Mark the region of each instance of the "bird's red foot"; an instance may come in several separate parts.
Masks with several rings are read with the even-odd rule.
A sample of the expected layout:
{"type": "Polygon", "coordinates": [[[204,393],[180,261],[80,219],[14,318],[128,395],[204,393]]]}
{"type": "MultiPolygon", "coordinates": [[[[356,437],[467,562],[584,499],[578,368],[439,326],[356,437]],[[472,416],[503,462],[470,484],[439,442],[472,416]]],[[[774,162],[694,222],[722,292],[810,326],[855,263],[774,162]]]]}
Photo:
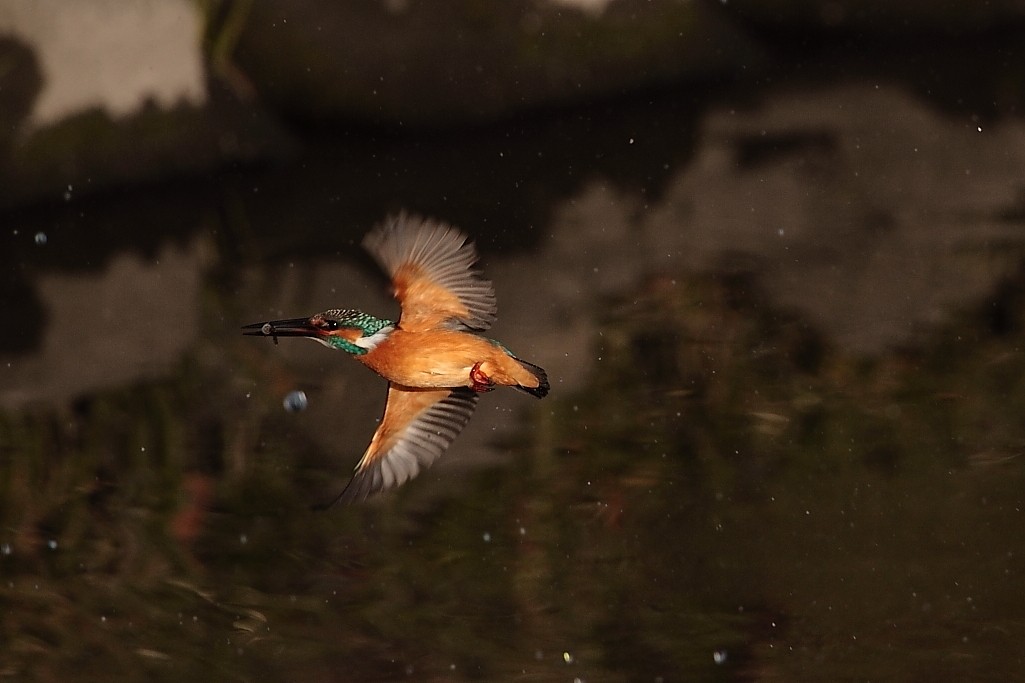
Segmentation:
{"type": "Polygon", "coordinates": [[[471,369],[469,374],[472,384],[472,389],[477,392],[481,393],[491,391],[494,387],[494,382],[481,369],[482,361],[478,361],[471,369]]]}

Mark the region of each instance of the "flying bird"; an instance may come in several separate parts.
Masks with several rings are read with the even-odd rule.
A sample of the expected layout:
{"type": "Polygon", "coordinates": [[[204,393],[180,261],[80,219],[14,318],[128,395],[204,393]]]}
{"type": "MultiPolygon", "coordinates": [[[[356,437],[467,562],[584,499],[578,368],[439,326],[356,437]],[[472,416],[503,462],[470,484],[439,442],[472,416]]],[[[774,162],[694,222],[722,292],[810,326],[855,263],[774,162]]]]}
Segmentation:
{"type": "Polygon", "coordinates": [[[242,328],[243,334],[277,337],[305,337],[349,354],[389,381],[384,415],[346,488],[330,503],[360,501],[377,492],[404,484],[439,458],[469,421],[480,394],[499,386],[511,386],[542,399],[550,390],[544,369],[520,359],[499,342],[481,335],[496,321],[497,307],[494,287],[475,266],[479,256],[464,232],[443,223],[403,214],[392,217],[366,235],[362,244],[389,276],[402,312],[398,321],[379,318],[355,309],[332,309],[303,318],[253,323],[242,328]]]}

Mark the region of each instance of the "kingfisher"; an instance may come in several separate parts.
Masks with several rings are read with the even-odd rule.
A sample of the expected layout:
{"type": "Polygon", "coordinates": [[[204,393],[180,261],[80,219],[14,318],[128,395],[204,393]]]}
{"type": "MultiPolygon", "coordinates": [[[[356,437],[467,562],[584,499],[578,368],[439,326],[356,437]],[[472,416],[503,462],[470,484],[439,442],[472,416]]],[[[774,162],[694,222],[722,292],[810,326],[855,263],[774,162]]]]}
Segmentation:
{"type": "Polygon", "coordinates": [[[476,266],[478,254],[466,234],[448,224],[407,214],[393,215],[365,236],[362,244],[391,279],[392,291],[402,310],[398,321],[382,319],[356,309],[330,309],[308,317],[255,323],[242,327],[243,334],[277,337],[304,337],[349,354],[388,381],[387,399],[382,419],[347,486],[325,508],[340,502],[358,502],[373,494],[405,483],[439,458],[467,424],[482,393],[500,386],[510,386],[542,399],[551,388],[545,370],[519,358],[499,342],[482,335],[497,319],[497,303],[493,285],[476,266]]]}

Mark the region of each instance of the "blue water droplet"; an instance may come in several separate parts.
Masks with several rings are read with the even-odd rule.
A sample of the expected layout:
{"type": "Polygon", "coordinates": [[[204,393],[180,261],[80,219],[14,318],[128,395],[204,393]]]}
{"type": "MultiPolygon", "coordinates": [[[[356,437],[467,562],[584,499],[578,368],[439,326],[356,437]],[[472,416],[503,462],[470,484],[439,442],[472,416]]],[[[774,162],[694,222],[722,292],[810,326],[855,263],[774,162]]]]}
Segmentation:
{"type": "Polygon", "coordinates": [[[308,400],[305,392],[298,390],[294,390],[286,395],[283,401],[284,409],[289,412],[299,412],[305,410],[308,405],[308,400]]]}

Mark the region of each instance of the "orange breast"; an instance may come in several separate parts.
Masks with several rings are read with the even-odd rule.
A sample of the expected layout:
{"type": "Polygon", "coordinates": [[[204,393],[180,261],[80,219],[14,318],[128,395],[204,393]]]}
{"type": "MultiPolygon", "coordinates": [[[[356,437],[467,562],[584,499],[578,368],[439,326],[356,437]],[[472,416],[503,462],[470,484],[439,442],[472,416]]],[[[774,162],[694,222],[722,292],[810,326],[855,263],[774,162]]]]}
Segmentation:
{"type": "Polygon", "coordinates": [[[497,361],[498,354],[507,358],[507,354],[488,341],[476,335],[457,331],[437,330],[414,332],[398,329],[370,352],[358,357],[366,365],[388,380],[405,386],[426,388],[441,387],[471,386],[470,371],[476,362],[487,360],[497,361]]]}

